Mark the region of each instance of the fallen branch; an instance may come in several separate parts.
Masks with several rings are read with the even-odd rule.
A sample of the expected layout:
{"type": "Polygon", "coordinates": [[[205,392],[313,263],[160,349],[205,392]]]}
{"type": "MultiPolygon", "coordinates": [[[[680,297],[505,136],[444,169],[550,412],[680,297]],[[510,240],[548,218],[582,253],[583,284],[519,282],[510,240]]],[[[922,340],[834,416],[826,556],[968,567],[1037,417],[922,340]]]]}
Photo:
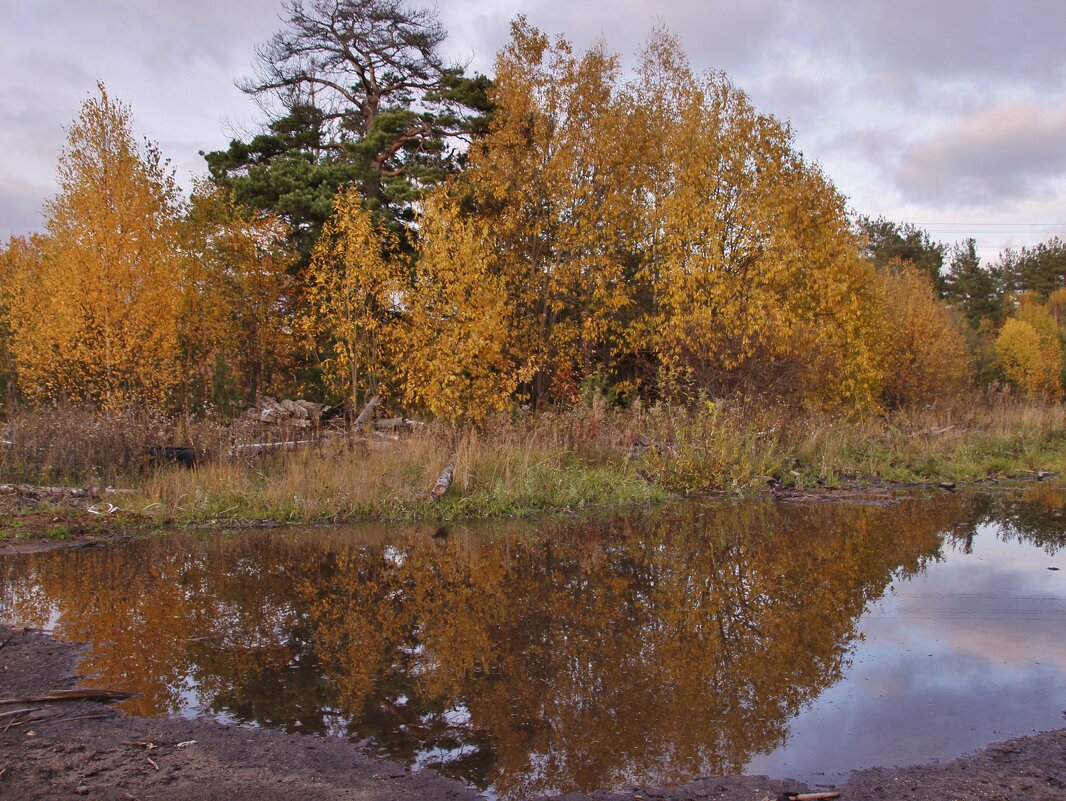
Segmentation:
{"type": "Polygon", "coordinates": [[[92,700],[105,701],[122,700],[134,697],[137,693],[99,689],[73,689],[54,691],[48,694],[27,696],[15,698],[0,699],[0,705],[20,703],[31,703],[52,702],[76,700],[92,700]]]}
{"type": "Polygon", "coordinates": [[[58,719],[64,717],[61,715],[33,715],[20,720],[15,720],[9,721],[0,733],[1,734],[6,734],[8,730],[14,727],[31,724],[46,722],[52,719],[58,719]]]}
{"type": "Polygon", "coordinates": [[[374,410],[381,403],[381,399],[378,395],[374,395],[368,402],[354,421],[354,427],[358,427],[363,425],[370,421],[374,410]]]}
{"type": "Polygon", "coordinates": [[[381,418],[372,422],[376,429],[385,430],[392,428],[406,428],[411,429],[424,427],[425,423],[421,421],[405,417],[399,417],[395,418],[381,418]]]}
{"type": "Polygon", "coordinates": [[[438,476],[434,485],[430,492],[430,496],[436,501],[440,501],[449,489],[453,479],[455,468],[456,457],[454,455],[451,460],[438,476]]]}
{"type": "Polygon", "coordinates": [[[285,450],[294,449],[302,446],[314,444],[314,440],[298,440],[294,441],[284,441],[265,443],[254,443],[234,446],[229,453],[230,456],[238,456],[246,454],[253,454],[278,450],[285,450]]]}
{"type": "Polygon", "coordinates": [[[933,429],[925,429],[913,432],[908,435],[910,437],[928,436],[935,437],[940,436],[955,429],[956,425],[949,425],[944,427],[933,429]]]}
{"type": "Polygon", "coordinates": [[[59,716],[55,718],[56,720],[71,721],[76,721],[111,718],[113,713],[106,712],[98,713],[73,717],[59,716]]]}
{"type": "Polygon", "coordinates": [[[29,707],[29,708],[0,712],[0,718],[20,715],[41,710],[44,707],[29,707]]]}

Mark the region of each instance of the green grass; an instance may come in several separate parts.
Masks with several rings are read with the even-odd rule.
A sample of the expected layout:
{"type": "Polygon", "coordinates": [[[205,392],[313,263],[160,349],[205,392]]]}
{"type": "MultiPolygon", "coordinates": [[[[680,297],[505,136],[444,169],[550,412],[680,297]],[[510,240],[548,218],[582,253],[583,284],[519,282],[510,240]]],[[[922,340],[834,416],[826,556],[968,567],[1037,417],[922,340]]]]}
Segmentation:
{"type": "MultiPolygon", "coordinates": [[[[127,477],[137,491],[118,500],[131,521],[148,525],[234,523],[245,521],[306,522],[357,519],[402,520],[445,520],[525,515],[542,510],[655,503],[673,496],[717,492],[740,494],[764,490],[771,481],[788,486],[846,487],[877,482],[919,483],[972,482],[990,478],[1026,478],[1041,470],[1066,475],[1066,406],[981,399],[890,414],[804,411],[787,405],[716,401],[685,408],[664,406],[616,410],[601,402],[514,419],[501,418],[483,430],[462,432],[435,425],[396,441],[335,437],[313,448],[239,460],[214,459],[191,471],[173,467],[127,477]],[[428,496],[438,472],[455,455],[457,463],[452,487],[440,503],[428,496]]],[[[16,515],[8,517],[7,531],[16,533],[16,515]]],[[[61,537],[57,520],[46,535],[61,537]]],[[[101,518],[98,524],[114,526],[112,518],[101,518]]]]}

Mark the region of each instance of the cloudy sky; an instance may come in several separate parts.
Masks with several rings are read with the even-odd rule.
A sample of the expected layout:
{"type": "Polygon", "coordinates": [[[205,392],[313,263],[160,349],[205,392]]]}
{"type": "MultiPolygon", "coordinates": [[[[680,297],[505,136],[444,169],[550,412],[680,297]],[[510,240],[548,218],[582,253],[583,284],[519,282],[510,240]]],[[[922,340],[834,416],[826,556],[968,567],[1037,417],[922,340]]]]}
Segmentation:
{"type": "MultiPolygon", "coordinates": [[[[695,69],[723,69],[752,96],[757,108],[792,122],[800,149],[823,166],[856,212],[919,224],[943,242],[974,235],[987,259],[1004,247],[1031,244],[1066,231],[1066,2],[1047,0],[665,0],[659,2],[574,0],[439,0],[439,15],[450,33],[449,54],[486,73],[508,32],[509,21],[519,12],[548,33],[564,33],[580,47],[601,39],[630,61],[658,17],[681,38],[695,69]]],[[[256,105],[236,89],[233,81],[251,72],[254,47],[279,27],[280,0],[0,0],[0,238],[41,228],[40,203],[53,193],[55,161],[68,124],[99,81],[132,106],[136,131],[157,142],[176,167],[184,185],[204,168],[197,151],[223,148],[231,137],[255,131],[262,120],[256,105]]]]}

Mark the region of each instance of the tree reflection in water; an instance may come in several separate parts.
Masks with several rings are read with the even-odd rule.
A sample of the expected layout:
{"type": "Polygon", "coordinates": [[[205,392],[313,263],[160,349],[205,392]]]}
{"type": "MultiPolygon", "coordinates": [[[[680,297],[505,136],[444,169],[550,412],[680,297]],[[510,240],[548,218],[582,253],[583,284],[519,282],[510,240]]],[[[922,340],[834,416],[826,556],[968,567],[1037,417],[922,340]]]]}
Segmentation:
{"type": "MultiPolygon", "coordinates": [[[[135,715],[168,715],[193,707],[287,730],[371,738],[374,747],[404,761],[428,765],[509,797],[645,782],[678,783],[697,775],[741,771],[752,756],[782,744],[790,719],[842,674],[861,613],[895,578],[938,556],[945,536],[960,539],[995,512],[986,499],[958,495],[881,507],[830,505],[792,507],[765,502],[674,507],[578,521],[552,519],[502,528],[453,528],[447,538],[433,537],[431,528],[287,531],[205,536],[174,535],[115,548],[50,553],[4,561],[0,613],[37,626],[58,618],[62,636],[97,646],[79,668],[101,685],[143,693],[125,705],[135,715]]],[[[1029,534],[1038,515],[1025,510],[1048,499],[1012,500],[1004,514],[1029,534]]]]}

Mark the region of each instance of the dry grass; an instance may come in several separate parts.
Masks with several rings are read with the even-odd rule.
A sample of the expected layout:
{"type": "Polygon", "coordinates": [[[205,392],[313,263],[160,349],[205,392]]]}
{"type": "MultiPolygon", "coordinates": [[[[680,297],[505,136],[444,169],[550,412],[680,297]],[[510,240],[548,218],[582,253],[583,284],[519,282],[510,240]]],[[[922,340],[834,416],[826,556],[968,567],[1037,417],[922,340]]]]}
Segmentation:
{"type": "Polygon", "coordinates": [[[149,468],[149,447],[171,444],[175,422],[159,412],[146,409],[107,414],[85,409],[58,406],[12,412],[0,429],[0,479],[6,482],[103,486],[126,480],[143,473],[149,468]]]}
{"type": "Polygon", "coordinates": [[[996,393],[927,407],[898,411],[891,414],[808,412],[776,404],[707,404],[687,410],[665,410],[650,419],[658,424],[658,437],[675,443],[674,451],[657,457],[658,481],[667,488],[686,491],[740,489],[774,479],[786,484],[823,484],[829,486],[876,480],[900,482],[973,481],[991,477],[1022,477],[1038,471],[1066,472],[1066,406],[1042,404],[996,393]]]}
{"type": "Polygon", "coordinates": [[[638,465],[621,457],[626,440],[632,438],[626,417],[601,404],[560,413],[548,413],[522,421],[499,421],[482,431],[460,431],[437,425],[395,441],[337,438],[324,440],[315,446],[263,459],[244,459],[209,463],[193,471],[167,470],[147,479],[136,502],[147,514],[185,521],[240,519],[299,521],[369,517],[393,519],[477,517],[522,514],[540,509],[645,502],[661,499],[665,495],[638,473],[638,465]],[[433,502],[428,495],[438,473],[456,455],[456,467],[452,489],[442,502],[433,502]]]}
{"type": "Polygon", "coordinates": [[[257,457],[219,458],[236,444],[287,432],[203,423],[190,427],[146,411],[112,418],[70,412],[65,418],[20,412],[8,419],[6,439],[14,438],[0,461],[0,475],[10,480],[92,481],[137,486],[138,492],[123,505],[159,521],[258,520],[301,521],[374,517],[384,519],[483,517],[526,513],[537,509],[648,502],[676,493],[747,490],[765,486],[769,478],[785,484],[837,486],[875,480],[907,482],[970,481],[992,476],[1019,477],[1038,470],[1066,473],[1066,406],[1033,404],[1010,396],[990,395],[962,402],[886,414],[852,414],[802,411],[780,403],[703,402],[688,408],[662,406],[616,410],[599,401],[568,410],[499,419],[477,432],[432,425],[397,441],[333,436],[298,450],[257,457]],[[192,442],[208,458],[194,470],[151,467],[144,454],[150,445],[192,442]],[[453,488],[441,503],[432,503],[427,494],[436,476],[453,454],[457,457],[453,488]]]}

